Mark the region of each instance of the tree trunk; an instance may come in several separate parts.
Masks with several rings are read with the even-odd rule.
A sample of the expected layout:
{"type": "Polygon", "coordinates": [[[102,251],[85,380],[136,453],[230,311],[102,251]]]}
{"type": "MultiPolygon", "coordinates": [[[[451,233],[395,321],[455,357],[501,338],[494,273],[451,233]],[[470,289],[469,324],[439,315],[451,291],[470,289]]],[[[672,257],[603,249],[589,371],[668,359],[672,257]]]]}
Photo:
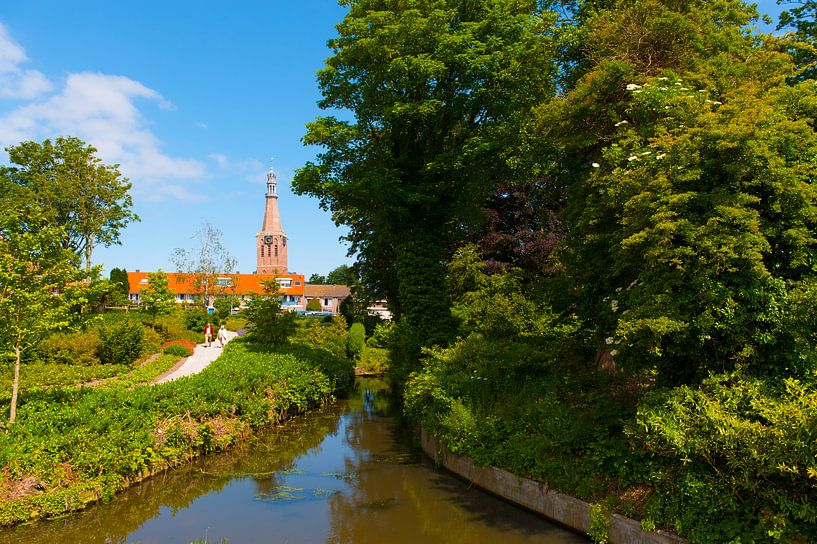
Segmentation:
{"type": "Polygon", "coordinates": [[[15,423],[16,415],[16,408],[19,384],[19,378],[21,355],[20,346],[18,342],[15,347],[16,360],[14,370],[11,403],[9,425],[13,425],[15,423]]]}
{"type": "Polygon", "coordinates": [[[85,250],[86,266],[86,270],[90,272],[92,266],[91,259],[93,247],[93,240],[89,240],[86,246],[85,250]]]}

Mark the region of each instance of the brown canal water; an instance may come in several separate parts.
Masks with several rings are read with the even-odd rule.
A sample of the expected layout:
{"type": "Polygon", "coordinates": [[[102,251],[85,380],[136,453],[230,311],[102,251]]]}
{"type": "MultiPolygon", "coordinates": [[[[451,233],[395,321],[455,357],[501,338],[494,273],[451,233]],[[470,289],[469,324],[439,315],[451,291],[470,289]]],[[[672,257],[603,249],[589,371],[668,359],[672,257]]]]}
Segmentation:
{"type": "Polygon", "coordinates": [[[359,379],[349,398],[292,420],[282,427],[251,439],[227,452],[210,455],[137,485],[109,501],[66,518],[0,530],[0,544],[75,543],[183,543],[194,541],[213,543],[374,543],[378,544],[455,543],[562,544],[588,542],[583,538],[474,488],[458,478],[436,469],[432,461],[422,455],[410,432],[396,416],[384,382],[372,379],[359,379]]]}

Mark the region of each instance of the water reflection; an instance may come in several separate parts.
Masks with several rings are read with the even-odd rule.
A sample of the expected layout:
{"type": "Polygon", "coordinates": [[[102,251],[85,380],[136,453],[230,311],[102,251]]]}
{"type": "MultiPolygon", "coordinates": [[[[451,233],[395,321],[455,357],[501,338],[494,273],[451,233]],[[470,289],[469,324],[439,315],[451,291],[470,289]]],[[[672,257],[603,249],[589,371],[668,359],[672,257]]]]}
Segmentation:
{"type": "Polygon", "coordinates": [[[534,516],[469,487],[466,483],[436,469],[412,444],[411,430],[391,412],[391,398],[381,381],[361,378],[349,399],[294,420],[279,430],[249,441],[225,453],[210,456],[146,482],[116,497],[110,502],[65,519],[0,530],[0,544],[52,542],[122,543],[184,542],[206,538],[209,543],[227,539],[229,543],[256,542],[398,543],[437,542],[569,543],[586,541],[534,516]]]}

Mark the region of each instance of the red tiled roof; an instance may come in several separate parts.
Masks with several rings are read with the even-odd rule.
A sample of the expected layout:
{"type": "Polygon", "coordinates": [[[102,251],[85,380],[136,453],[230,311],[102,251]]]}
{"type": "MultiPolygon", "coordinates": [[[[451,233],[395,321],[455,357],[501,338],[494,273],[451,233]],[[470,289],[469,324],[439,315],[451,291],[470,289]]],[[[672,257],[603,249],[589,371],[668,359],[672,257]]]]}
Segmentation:
{"type": "MultiPolygon", "coordinates": [[[[280,293],[290,295],[304,295],[305,275],[295,274],[282,274],[278,275],[264,274],[222,274],[217,278],[231,278],[234,288],[228,287],[215,287],[215,295],[220,293],[240,295],[257,294],[263,293],[262,281],[276,279],[291,279],[291,287],[280,287],[280,293]]],[[[168,272],[168,286],[174,294],[193,294],[193,281],[190,275],[176,272],[168,272]]],[[[131,294],[140,292],[148,285],[147,278],[148,272],[127,272],[131,294]]]]}

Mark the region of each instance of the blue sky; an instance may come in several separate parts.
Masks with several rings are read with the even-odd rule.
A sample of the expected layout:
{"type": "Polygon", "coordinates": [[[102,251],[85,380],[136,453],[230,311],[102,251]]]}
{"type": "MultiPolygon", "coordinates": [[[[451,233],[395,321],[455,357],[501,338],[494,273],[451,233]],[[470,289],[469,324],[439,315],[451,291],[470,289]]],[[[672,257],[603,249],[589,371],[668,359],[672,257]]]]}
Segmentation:
{"type": "MultiPolygon", "coordinates": [[[[315,73],[329,54],[326,43],[346,10],[332,0],[229,2],[201,1],[76,1],[0,0],[0,149],[27,139],[40,140],[70,133],[93,144],[105,162],[117,163],[134,184],[135,210],[143,219],[124,230],[121,246],[97,249],[94,256],[95,263],[135,270],[173,269],[169,258],[175,247],[193,247],[192,233],[206,220],[219,228],[242,273],[255,270],[255,233],[260,229],[264,204],[265,174],[272,156],[279,175],[280,204],[284,229],[289,236],[289,267],[294,273],[325,273],[341,264],[351,262],[339,237],[343,234],[312,198],[292,196],[289,186],[294,170],[312,158],[317,150],[305,148],[300,141],[307,123],[320,113],[315,73]]],[[[760,11],[777,15],[780,9],[773,0],[759,2],[760,11]]]]}

